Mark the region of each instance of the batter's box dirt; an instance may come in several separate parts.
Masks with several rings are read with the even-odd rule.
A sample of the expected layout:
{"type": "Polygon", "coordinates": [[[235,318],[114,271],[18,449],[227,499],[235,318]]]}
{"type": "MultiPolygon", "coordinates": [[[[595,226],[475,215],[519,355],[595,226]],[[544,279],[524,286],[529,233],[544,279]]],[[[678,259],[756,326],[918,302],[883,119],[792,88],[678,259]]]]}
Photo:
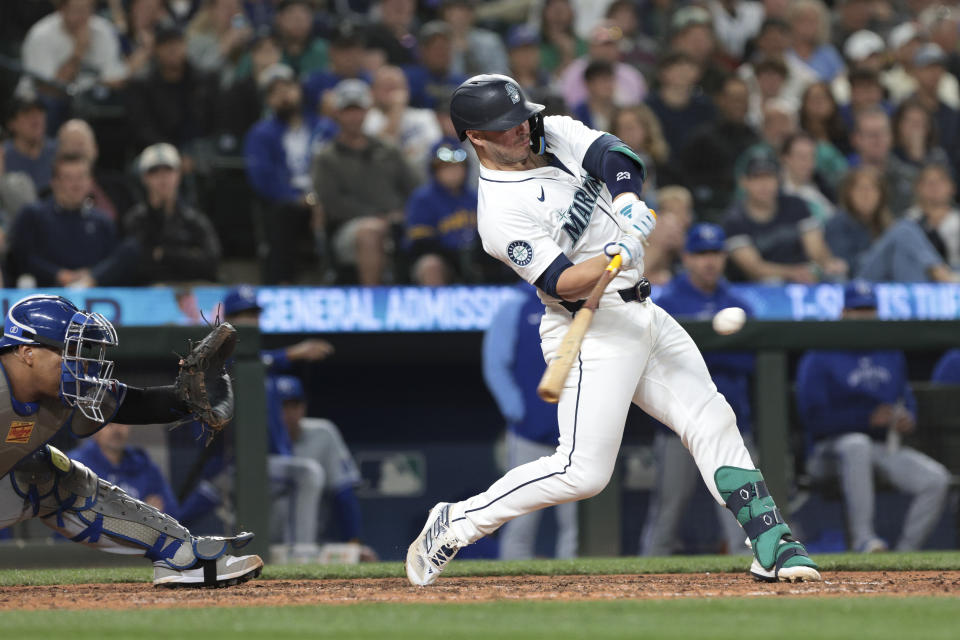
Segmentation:
{"type": "Polygon", "coordinates": [[[827,573],[822,583],[778,584],[757,583],[745,574],[704,574],[476,577],[472,578],[441,578],[433,587],[410,587],[406,580],[398,578],[341,580],[258,580],[236,587],[214,590],[199,589],[181,590],[155,589],[148,583],[0,587],[0,610],[47,609],[116,609],[231,606],[241,607],[322,604],[347,604],[363,602],[476,602],[500,600],[582,600],[813,596],[887,596],[960,595],[960,571],[844,572],[827,573]]]}

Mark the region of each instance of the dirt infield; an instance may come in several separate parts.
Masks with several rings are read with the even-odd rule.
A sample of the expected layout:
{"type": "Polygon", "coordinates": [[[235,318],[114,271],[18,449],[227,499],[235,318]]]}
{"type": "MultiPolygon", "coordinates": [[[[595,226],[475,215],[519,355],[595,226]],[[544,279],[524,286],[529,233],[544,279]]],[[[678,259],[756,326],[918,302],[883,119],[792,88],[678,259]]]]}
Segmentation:
{"type": "Polygon", "coordinates": [[[757,583],[745,574],[692,574],[569,576],[527,576],[444,578],[429,588],[413,588],[400,578],[313,581],[257,580],[234,588],[173,590],[153,588],[150,584],[135,583],[0,587],[0,610],[73,609],[114,609],[234,606],[239,607],[326,604],[350,604],[364,602],[479,602],[501,600],[594,600],[801,596],[912,596],[939,595],[960,596],[960,571],[877,572],[837,572],[826,575],[823,583],[783,584],[757,583]]]}

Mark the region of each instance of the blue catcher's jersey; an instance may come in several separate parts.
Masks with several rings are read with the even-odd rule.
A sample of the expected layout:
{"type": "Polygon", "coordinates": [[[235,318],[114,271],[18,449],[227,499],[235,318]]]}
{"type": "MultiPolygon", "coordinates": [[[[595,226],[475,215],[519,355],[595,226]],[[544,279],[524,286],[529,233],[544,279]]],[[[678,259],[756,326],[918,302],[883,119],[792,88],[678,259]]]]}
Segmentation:
{"type": "Polygon", "coordinates": [[[25,403],[13,398],[5,369],[0,365],[3,374],[0,378],[0,477],[6,475],[15,465],[45,444],[64,427],[69,428],[74,436],[81,438],[90,436],[111,420],[121,403],[126,392],[126,386],[118,382],[113,383],[104,397],[102,407],[104,419],[102,423],[89,419],[78,410],[65,404],[58,398],[45,398],[37,402],[25,403]]]}

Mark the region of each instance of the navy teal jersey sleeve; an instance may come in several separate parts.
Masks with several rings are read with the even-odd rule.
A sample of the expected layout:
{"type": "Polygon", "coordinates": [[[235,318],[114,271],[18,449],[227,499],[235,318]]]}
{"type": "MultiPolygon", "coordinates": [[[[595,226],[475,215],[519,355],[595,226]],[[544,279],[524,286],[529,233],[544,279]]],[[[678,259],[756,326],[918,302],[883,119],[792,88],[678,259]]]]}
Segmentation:
{"type": "Polygon", "coordinates": [[[407,203],[406,212],[406,227],[405,231],[406,241],[408,245],[419,240],[436,237],[438,233],[438,208],[433,200],[430,185],[423,185],[413,192],[407,203]]]}
{"type": "Polygon", "coordinates": [[[589,174],[605,183],[613,199],[623,193],[632,192],[638,195],[641,193],[646,171],[643,162],[635,152],[615,136],[608,134],[596,139],[589,147],[584,157],[583,167],[589,174]]]}

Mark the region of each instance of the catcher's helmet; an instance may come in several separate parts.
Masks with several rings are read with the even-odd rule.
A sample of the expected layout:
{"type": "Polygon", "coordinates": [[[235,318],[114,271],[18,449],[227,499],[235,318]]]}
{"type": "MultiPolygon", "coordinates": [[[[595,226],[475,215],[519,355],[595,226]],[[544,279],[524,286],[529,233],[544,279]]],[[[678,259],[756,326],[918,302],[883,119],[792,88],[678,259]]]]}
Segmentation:
{"type": "Polygon", "coordinates": [[[110,378],[114,362],[105,359],[106,349],[117,344],[117,334],[112,324],[100,314],[80,310],[66,298],[50,295],[33,295],[22,299],[11,306],[5,318],[3,335],[0,339],[0,350],[21,345],[41,345],[59,350],[62,356],[60,397],[68,406],[77,407],[88,418],[102,422],[104,418],[100,408],[105,392],[115,381],[110,378]]]}
{"type": "Polygon", "coordinates": [[[457,88],[452,95],[450,109],[452,122],[461,141],[466,140],[466,130],[504,131],[512,128],[530,119],[531,131],[531,145],[535,152],[542,153],[544,148],[542,117],[543,105],[530,102],[517,82],[508,76],[496,74],[484,74],[471,77],[457,88]]]}

